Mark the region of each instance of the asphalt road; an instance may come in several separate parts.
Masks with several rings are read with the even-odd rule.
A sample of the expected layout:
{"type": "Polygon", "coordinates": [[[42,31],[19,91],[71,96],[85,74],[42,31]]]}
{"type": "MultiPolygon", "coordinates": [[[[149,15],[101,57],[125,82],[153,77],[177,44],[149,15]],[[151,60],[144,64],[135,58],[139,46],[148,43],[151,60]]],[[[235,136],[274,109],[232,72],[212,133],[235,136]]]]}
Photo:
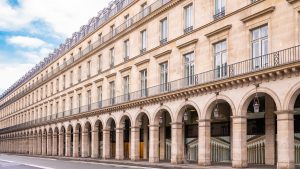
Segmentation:
{"type": "Polygon", "coordinates": [[[9,155],[5,155],[1,154],[0,157],[0,169],[132,169],[160,169],[158,168],[154,168],[137,166],[133,166],[113,164],[104,164],[92,162],[76,161],[70,161],[60,160],[45,158],[29,157],[21,156],[9,155]]]}

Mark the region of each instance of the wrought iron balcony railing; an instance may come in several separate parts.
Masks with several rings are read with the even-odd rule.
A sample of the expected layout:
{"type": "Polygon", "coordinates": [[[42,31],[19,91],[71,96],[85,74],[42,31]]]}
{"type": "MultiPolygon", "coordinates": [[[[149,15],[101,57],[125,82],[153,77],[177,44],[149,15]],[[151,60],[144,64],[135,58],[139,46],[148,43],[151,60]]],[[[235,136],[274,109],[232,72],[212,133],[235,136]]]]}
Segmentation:
{"type": "Polygon", "coordinates": [[[111,98],[98,102],[83,106],[70,110],[65,111],[60,113],[50,115],[45,118],[41,118],[6,128],[0,129],[0,133],[7,132],[26,127],[31,127],[34,125],[40,125],[48,123],[54,120],[68,116],[95,110],[119,104],[123,104],[128,102],[146,98],[151,96],[156,96],[171,92],[196,86],[210,83],[226,79],[256,72],[289,64],[299,62],[300,60],[300,46],[295,46],[290,48],[282,50],[255,58],[228,65],[222,67],[222,69],[226,69],[227,74],[220,74],[220,68],[208,71],[195,75],[176,80],[165,84],[162,84],[145,89],[129,93],[125,95],[114,97],[116,98],[111,98]]]}
{"type": "Polygon", "coordinates": [[[213,15],[214,20],[220,19],[221,18],[225,16],[225,7],[222,7],[220,11],[216,11],[215,15],[213,15]]]}

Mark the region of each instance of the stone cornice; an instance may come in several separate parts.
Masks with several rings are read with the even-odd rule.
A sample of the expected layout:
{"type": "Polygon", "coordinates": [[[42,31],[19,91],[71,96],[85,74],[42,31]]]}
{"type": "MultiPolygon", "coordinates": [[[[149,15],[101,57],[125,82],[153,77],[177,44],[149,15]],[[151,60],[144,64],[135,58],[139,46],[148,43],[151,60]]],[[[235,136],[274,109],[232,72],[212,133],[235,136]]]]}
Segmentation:
{"type": "Polygon", "coordinates": [[[102,78],[95,80],[94,83],[102,82],[103,80],[103,78],[102,78]]]}
{"type": "Polygon", "coordinates": [[[121,73],[123,73],[127,71],[132,69],[132,66],[131,66],[124,68],[118,71],[121,73]]]}
{"type": "Polygon", "coordinates": [[[191,40],[185,43],[181,44],[176,47],[179,49],[181,49],[190,45],[194,44],[198,42],[198,39],[194,39],[192,40],[191,40]]]}
{"type": "Polygon", "coordinates": [[[138,67],[144,64],[149,62],[150,60],[151,59],[146,59],[144,60],[139,62],[134,65],[138,67]]]}
{"type": "Polygon", "coordinates": [[[208,38],[215,35],[220,33],[226,31],[230,30],[232,27],[231,23],[230,25],[227,25],[223,27],[213,31],[204,35],[208,38]]]}
{"type": "Polygon", "coordinates": [[[67,93],[70,94],[74,93],[74,90],[72,90],[67,93]]]}
{"type": "Polygon", "coordinates": [[[107,79],[112,77],[116,76],[116,73],[113,73],[106,76],[107,79]]]}
{"type": "Polygon", "coordinates": [[[300,0],[285,0],[289,3],[292,4],[300,0]]]}
{"type": "Polygon", "coordinates": [[[83,87],[78,87],[80,88],[76,88],[75,91],[77,91],[77,92],[83,89],[83,87]]]}
{"type": "Polygon", "coordinates": [[[172,50],[169,50],[162,52],[153,56],[156,60],[157,59],[161,57],[172,53],[172,50]]]}
{"type": "Polygon", "coordinates": [[[275,6],[271,6],[273,7],[270,7],[256,13],[241,19],[241,21],[245,23],[261,16],[271,13],[275,10],[275,6]]]}
{"type": "Polygon", "coordinates": [[[83,86],[86,88],[92,85],[92,83],[89,83],[83,86]]]}
{"type": "Polygon", "coordinates": [[[62,94],[61,97],[65,97],[66,95],[67,94],[62,94]]]}

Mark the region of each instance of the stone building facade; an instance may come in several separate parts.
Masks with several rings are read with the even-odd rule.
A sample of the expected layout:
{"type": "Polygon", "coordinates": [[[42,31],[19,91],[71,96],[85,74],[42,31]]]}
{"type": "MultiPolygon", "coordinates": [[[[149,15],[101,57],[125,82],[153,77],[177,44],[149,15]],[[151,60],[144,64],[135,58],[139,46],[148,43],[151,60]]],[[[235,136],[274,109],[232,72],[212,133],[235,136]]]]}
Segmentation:
{"type": "Polygon", "coordinates": [[[239,2],[228,0],[116,0],[91,20],[63,44],[3,94],[0,99],[0,152],[33,155],[79,157],[124,160],[148,160],[151,164],[166,160],[174,164],[195,163],[202,167],[217,163],[231,163],[233,168],[242,168],[252,164],[274,165],[279,169],[291,169],[300,164],[300,61],[300,0],[239,0],[239,2]]]}

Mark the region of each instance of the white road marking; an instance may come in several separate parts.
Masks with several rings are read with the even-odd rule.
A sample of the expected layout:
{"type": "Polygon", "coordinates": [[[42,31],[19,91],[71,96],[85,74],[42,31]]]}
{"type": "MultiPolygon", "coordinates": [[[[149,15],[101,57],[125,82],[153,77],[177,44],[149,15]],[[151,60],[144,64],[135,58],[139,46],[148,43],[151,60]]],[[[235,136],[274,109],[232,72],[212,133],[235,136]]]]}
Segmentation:
{"type": "Polygon", "coordinates": [[[93,164],[106,166],[119,167],[128,168],[143,169],[161,169],[159,168],[145,167],[139,166],[135,166],[123,165],[115,164],[101,163],[93,162],[77,161],[72,161],[70,162],[83,163],[93,164]]]}
{"type": "Polygon", "coordinates": [[[0,160],[1,161],[12,163],[26,165],[32,167],[34,167],[44,169],[54,169],[54,168],[43,166],[35,165],[26,163],[13,161],[9,160],[5,160],[1,159],[0,160]]]}

